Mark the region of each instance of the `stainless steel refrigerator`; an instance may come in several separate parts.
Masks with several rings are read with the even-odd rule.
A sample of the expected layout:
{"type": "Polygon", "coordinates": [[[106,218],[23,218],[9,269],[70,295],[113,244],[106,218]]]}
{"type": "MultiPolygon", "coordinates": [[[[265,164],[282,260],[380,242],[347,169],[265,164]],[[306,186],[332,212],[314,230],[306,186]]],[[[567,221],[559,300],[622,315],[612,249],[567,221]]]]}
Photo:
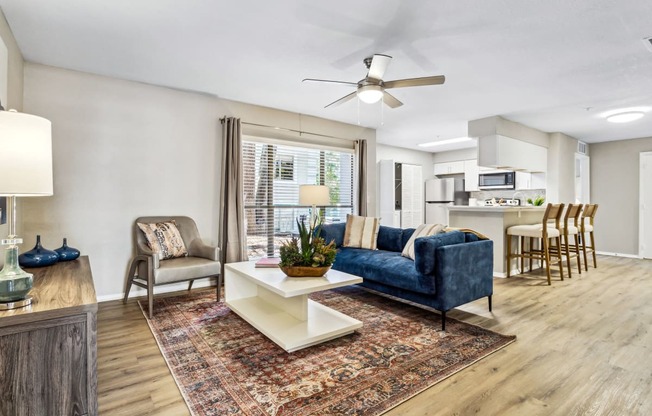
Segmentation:
{"type": "Polygon", "coordinates": [[[468,205],[469,193],[464,191],[464,180],[460,178],[448,178],[444,179],[430,179],[425,182],[425,222],[429,224],[443,224],[448,225],[448,206],[457,205],[468,205]]]}

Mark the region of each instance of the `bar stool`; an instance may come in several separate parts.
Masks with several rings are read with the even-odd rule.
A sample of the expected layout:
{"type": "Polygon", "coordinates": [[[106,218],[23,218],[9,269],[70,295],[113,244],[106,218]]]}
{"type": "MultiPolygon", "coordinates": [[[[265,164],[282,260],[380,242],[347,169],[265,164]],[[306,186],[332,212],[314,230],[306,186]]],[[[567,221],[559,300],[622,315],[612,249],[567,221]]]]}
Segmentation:
{"type": "Polygon", "coordinates": [[[561,255],[560,220],[564,204],[553,204],[549,203],[545,212],[541,223],[530,225],[518,225],[512,226],[507,229],[507,275],[509,279],[511,271],[511,259],[516,258],[522,258],[521,265],[523,269],[523,259],[530,259],[530,265],[532,259],[542,261],[545,266],[547,275],[548,285],[551,285],[551,272],[550,268],[551,262],[551,240],[555,241],[556,250],[552,250],[558,259],[554,260],[559,264],[559,268],[561,279],[563,281],[563,264],[561,255]],[[517,246],[517,253],[512,254],[511,243],[513,235],[519,237],[520,245],[520,250],[517,246]],[[534,249],[531,243],[533,238],[541,240],[540,249],[534,249]],[[530,247],[526,250],[524,242],[525,237],[530,238],[530,247]]]}
{"type": "Polygon", "coordinates": [[[581,263],[580,259],[581,253],[581,247],[579,239],[580,225],[580,219],[582,204],[569,204],[566,210],[562,226],[560,230],[563,237],[562,248],[566,257],[566,261],[568,270],[569,278],[572,277],[570,257],[570,253],[572,252],[577,261],[578,272],[581,274],[581,263]],[[569,236],[574,236],[574,245],[571,247],[569,243],[569,236]],[[573,221],[569,225],[569,219],[573,221]]]}
{"type": "Polygon", "coordinates": [[[594,268],[597,268],[594,235],[593,233],[594,229],[594,219],[598,208],[598,204],[586,204],[582,215],[582,219],[580,223],[580,228],[582,247],[585,266],[585,270],[588,271],[587,251],[592,253],[594,268]],[[587,246],[586,241],[586,233],[589,233],[590,242],[590,246],[587,246]]]}

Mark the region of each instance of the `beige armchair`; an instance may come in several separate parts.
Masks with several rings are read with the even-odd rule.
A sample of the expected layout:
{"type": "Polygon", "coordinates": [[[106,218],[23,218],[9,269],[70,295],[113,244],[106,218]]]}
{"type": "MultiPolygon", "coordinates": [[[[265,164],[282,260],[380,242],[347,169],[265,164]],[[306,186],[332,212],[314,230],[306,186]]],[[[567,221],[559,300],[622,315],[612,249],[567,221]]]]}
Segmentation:
{"type": "Polygon", "coordinates": [[[155,286],[185,281],[189,281],[189,291],[195,279],[217,276],[218,280],[217,291],[217,301],[220,300],[221,277],[220,273],[221,267],[219,260],[219,248],[206,245],[202,242],[195,222],[191,218],[183,216],[155,216],[137,218],[133,226],[133,231],[137,254],[131,261],[127,278],[124,302],[127,301],[132,284],[147,289],[149,313],[150,320],[153,315],[153,290],[155,286]],[[136,223],[151,223],[164,222],[174,220],[188,252],[188,256],[163,260],[149,248],[145,235],[138,227],[136,223]]]}

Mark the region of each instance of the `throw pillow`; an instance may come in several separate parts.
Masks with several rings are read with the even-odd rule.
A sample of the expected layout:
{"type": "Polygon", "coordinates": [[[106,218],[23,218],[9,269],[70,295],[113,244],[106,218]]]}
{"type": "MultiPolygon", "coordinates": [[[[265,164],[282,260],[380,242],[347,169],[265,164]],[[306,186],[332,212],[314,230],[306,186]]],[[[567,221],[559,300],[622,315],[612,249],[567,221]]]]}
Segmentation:
{"type": "Polygon", "coordinates": [[[356,216],[348,214],[345,231],[343,245],[345,247],[370,249],[375,251],[377,248],[377,239],[379,228],[379,218],[356,216]]]}
{"type": "Polygon", "coordinates": [[[402,252],[402,256],[407,257],[414,260],[415,256],[415,252],[414,248],[415,240],[420,237],[425,237],[437,234],[443,233],[446,226],[442,224],[422,224],[417,227],[415,231],[410,238],[404,248],[402,252]]]}
{"type": "Polygon", "coordinates": [[[174,220],[155,223],[136,223],[145,236],[147,243],[151,250],[159,254],[161,260],[187,256],[188,252],[174,220]]]}

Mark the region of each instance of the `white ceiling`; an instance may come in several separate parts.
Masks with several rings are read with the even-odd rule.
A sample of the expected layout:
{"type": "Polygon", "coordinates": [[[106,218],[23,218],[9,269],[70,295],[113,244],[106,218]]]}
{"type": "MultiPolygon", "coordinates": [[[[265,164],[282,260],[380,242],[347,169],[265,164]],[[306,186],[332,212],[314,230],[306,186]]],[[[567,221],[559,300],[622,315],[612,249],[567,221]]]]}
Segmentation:
{"type": "Polygon", "coordinates": [[[416,144],[467,135],[467,121],[497,115],[544,131],[561,132],[590,143],[652,136],[652,52],[641,39],[652,36],[652,0],[438,0],[360,0],[356,1],[254,0],[225,1],[189,0],[184,2],[165,0],[0,0],[0,5],[27,61],[210,94],[228,99],[277,108],[376,128],[379,143],[417,149],[416,144]],[[445,85],[391,90],[405,105],[395,110],[352,100],[334,109],[323,106],[353,91],[349,86],[300,82],[305,77],[357,82],[367,74],[362,59],[375,53],[392,55],[384,80],[445,74],[445,85]],[[599,117],[606,111],[627,107],[644,107],[651,112],[642,119],[629,124],[612,124],[599,117]]]}

